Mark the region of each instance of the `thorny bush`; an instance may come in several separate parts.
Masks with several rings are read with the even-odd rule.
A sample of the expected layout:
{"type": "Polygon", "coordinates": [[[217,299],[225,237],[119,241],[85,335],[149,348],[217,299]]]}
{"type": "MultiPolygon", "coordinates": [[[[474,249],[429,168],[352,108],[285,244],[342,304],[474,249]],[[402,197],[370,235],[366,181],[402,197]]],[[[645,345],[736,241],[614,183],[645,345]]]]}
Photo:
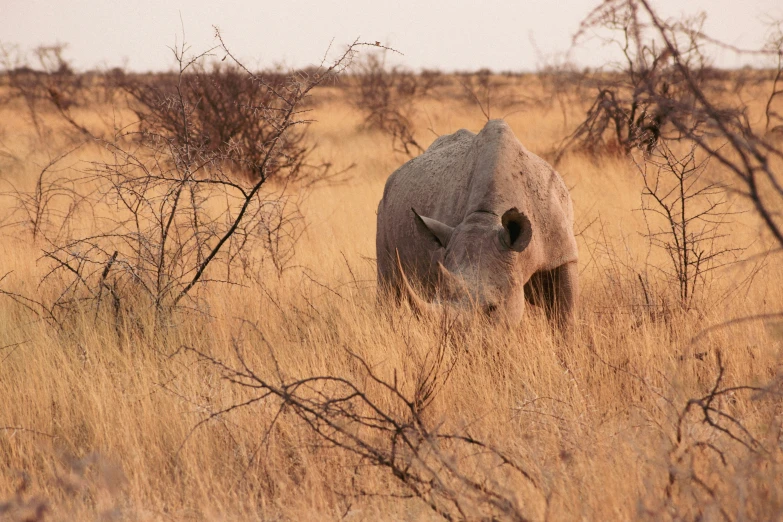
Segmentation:
{"type": "MultiPolygon", "coordinates": [[[[139,130],[119,126],[110,138],[91,136],[108,154],[108,158],[92,161],[75,183],[68,183],[68,195],[90,213],[89,226],[76,227],[71,234],[42,234],[47,228],[39,221],[56,215],[44,208],[61,192],[62,178],[40,178],[50,185],[35,190],[42,197],[29,197],[16,191],[18,203],[34,223],[34,233],[42,235],[44,257],[52,263],[43,281],[51,280],[58,289],[52,301],[2,292],[59,326],[71,312],[94,306],[96,320],[107,306],[118,332],[144,315],[150,307],[154,310],[155,328],[167,323],[172,311],[190,308],[205,311],[199,302],[197,289],[208,283],[242,284],[243,278],[260,279],[271,273],[281,274],[289,265],[303,224],[295,195],[287,186],[304,168],[305,149],[301,148],[302,130],[309,122],[305,102],[313,88],[336,77],[349,65],[360,43],[354,42],[332,65],[323,65],[310,75],[296,74],[274,79],[254,74],[235,59],[217,32],[221,50],[236,66],[215,72],[224,81],[219,88],[198,71],[205,54],[188,57],[186,44],[173,49],[180,71],[170,80],[174,88],[155,113],[146,113],[139,130]],[[228,144],[215,143],[202,124],[207,95],[226,96],[221,90],[226,83],[237,93],[246,85],[253,96],[237,102],[249,104],[226,118],[241,128],[252,120],[260,122],[253,129],[252,152],[229,140],[228,144]],[[235,161],[253,168],[253,177],[236,176],[226,165],[235,161]]],[[[61,223],[52,230],[71,230],[70,223],[61,223]]],[[[217,105],[205,111],[217,120],[217,105]]],[[[69,222],[77,216],[70,211],[64,214],[69,222]]]]}
{"type": "MultiPolygon", "coordinates": [[[[313,148],[306,140],[306,125],[289,127],[281,138],[274,138],[279,132],[278,125],[290,102],[291,95],[317,79],[319,72],[299,72],[288,75],[278,72],[251,73],[236,63],[210,62],[203,55],[180,73],[150,76],[126,75],[120,79],[120,85],[129,96],[129,106],[139,119],[140,131],[135,137],[139,142],[158,139],[170,142],[173,147],[186,148],[252,179],[324,179],[334,174],[329,163],[315,164],[310,161],[313,148]],[[274,141],[276,153],[269,158],[267,149],[274,141]]],[[[300,103],[297,112],[305,109],[300,103]]]]}
{"type": "Polygon", "coordinates": [[[678,153],[665,141],[661,141],[651,154],[636,163],[644,185],[641,200],[641,208],[647,228],[645,236],[652,247],[664,250],[669,262],[664,266],[656,266],[666,280],[677,287],[679,304],[687,309],[694,306],[697,292],[707,285],[714,270],[736,262],[744,248],[725,246],[726,226],[730,218],[740,212],[733,211],[726,198],[726,186],[707,178],[705,173],[709,160],[705,158],[697,158],[696,146],[692,144],[684,153],[678,153]]]}
{"type": "Polygon", "coordinates": [[[378,130],[392,138],[392,149],[412,157],[425,151],[415,136],[412,120],[415,114],[414,102],[425,96],[442,81],[440,75],[431,73],[418,75],[394,67],[388,68],[385,62],[385,54],[372,53],[368,55],[354,67],[356,94],[353,99],[353,103],[364,115],[364,125],[368,128],[378,130]]]}
{"type": "MultiPolygon", "coordinates": [[[[0,97],[0,104],[16,99],[22,100],[34,127],[39,136],[43,136],[47,131],[40,113],[44,109],[54,109],[69,120],[71,108],[84,105],[90,89],[88,76],[75,73],[70,63],[65,57],[66,44],[59,44],[36,47],[32,52],[34,58],[31,62],[29,55],[17,46],[3,45],[0,41],[0,70],[8,88],[4,95],[0,97]]],[[[78,130],[83,134],[83,128],[78,130]]]]}
{"type": "MultiPolygon", "coordinates": [[[[622,58],[615,71],[595,74],[591,78],[596,94],[582,122],[561,144],[557,155],[558,160],[566,150],[576,148],[595,154],[608,151],[627,154],[638,147],[650,153],[661,139],[676,140],[686,138],[689,133],[699,132],[706,120],[701,113],[692,111],[696,104],[691,82],[701,89],[711,88],[720,82],[715,81],[716,72],[703,52],[702,29],[705,19],[703,15],[674,22],[669,29],[679,35],[678,55],[682,68],[672,63],[672,50],[659,44],[647,34],[645,26],[639,22],[637,9],[632,5],[619,2],[608,2],[601,8],[595,10],[583,21],[575,42],[594,31],[605,36],[607,43],[620,47],[622,58]],[[686,128],[671,125],[672,118],[680,121],[686,128]]],[[[724,109],[726,116],[736,117],[740,111],[734,107],[724,109]]]]}

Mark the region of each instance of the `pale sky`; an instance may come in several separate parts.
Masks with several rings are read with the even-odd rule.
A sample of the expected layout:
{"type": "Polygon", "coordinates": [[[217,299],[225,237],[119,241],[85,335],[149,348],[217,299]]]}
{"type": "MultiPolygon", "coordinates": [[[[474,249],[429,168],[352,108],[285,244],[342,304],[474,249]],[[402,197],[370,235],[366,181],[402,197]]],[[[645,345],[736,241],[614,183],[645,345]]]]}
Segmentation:
{"type": "MultiPolygon", "coordinates": [[[[69,44],[66,54],[78,70],[100,67],[124,66],[138,71],[171,69],[173,63],[169,47],[181,39],[181,25],[194,51],[206,50],[215,44],[212,26],[217,24],[232,51],[251,66],[263,67],[278,64],[297,67],[318,63],[332,40],[336,50],[357,38],[390,45],[405,54],[396,61],[411,69],[472,70],[485,67],[495,70],[534,70],[540,61],[532,43],[547,57],[567,51],[579,23],[600,0],[428,1],[399,0],[392,2],[349,0],[312,1],[284,0],[188,0],[0,0],[0,43],[17,44],[26,49],[57,42],[69,44]]],[[[759,46],[765,35],[764,21],[770,17],[783,18],[783,2],[776,0],[652,0],[664,17],[707,11],[707,32],[737,46],[759,46]]],[[[595,42],[572,55],[577,64],[595,67],[605,65],[611,54],[595,42]]],[[[725,52],[718,57],[717,64],[728,68],[742,65],[741,59],[725,52]]]]}

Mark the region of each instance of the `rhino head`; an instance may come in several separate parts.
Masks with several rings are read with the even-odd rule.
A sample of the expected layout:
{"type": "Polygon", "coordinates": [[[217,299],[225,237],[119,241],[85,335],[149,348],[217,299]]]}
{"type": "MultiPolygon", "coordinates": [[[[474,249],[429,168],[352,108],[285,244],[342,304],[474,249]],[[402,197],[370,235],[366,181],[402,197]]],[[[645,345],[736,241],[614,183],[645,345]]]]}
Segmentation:
{"type": "Polygon", "coordinates": [[[433,243],[433,262],[437,264],[438,277],[434,299],[428,300],[421,297],[409,283],[398,257],[398,266],[409,300],[420,313],[441,313],[444,308],[460,311],[479,311],[491,319],[504,320],[514,325],[522,319],[527,301],[546,306],[548,315],[554,315],[560,325],[570,324],[573,316],[576,287],[575,262],[553,270],[537,272],[535,268],[535,252],[530,251],[535,232],[530,220],[523,212],[513,207],[500,214],[482,210],[471,213],[459,224],[453,227],[430,217],[422,216],[412,209],[420,236],[433,243]]]}

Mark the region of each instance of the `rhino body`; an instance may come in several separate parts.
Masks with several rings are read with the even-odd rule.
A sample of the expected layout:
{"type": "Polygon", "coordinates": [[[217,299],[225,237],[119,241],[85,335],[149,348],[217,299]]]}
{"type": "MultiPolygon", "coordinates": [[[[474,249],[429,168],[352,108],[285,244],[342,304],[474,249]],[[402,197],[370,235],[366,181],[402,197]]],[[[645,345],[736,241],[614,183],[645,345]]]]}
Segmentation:
{"type": "Polygon", "coordinates": [[[527,302],[545,307],[548,314],[560,324],[572,323],[578,294],[577,249],[573,231],[573,207],[567,188],[559,174],[546,162],[524,148],[503,120],[491,120],[478,134],[462,129],[453,134],[440,137],[421,155],[404,164],[388,178],[378,209],[376,246],[379,289],[393,292],[399,298],[408,298],[416,307],[451,305],[459,308],[476,307],[492,317],[502,317],[513,323],[521,320],[527,302]]]}

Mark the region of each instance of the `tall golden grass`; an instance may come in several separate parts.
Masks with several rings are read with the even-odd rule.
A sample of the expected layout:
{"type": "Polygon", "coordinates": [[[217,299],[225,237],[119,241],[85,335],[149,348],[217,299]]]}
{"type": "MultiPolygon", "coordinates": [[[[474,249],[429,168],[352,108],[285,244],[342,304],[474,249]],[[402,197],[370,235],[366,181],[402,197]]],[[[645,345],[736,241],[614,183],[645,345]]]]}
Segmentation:
{"type": "MultiPolygon", "coordinates": [[[[236,365],[237,346],[257,373],[271,380],[336,375],[364,385],[376,400],[392,409],[391,400],[367,381],[367,372],[349,353],[359,355],[378,374],[408,395],[440,346],[451,369],[422,420],[440,432],[468,435],[512,454],[538,485],[518,481],[510,470],[467,454],[452,455],[454,465],[504,492],[530,520],[773,520],[783,515],[778,378],[783,330],[775,320],[731,321],[737,318],[783,310],[783,275],[779,256],[764,254],[771,245],[760,222],[750,212],[731,217],[728,244],[746,247],[745,261],[715,272],[703,288],[696,310],[677,308],[676,291],[655,267],[665,266],[666,256],[648,247],[640,208],[641,181],[631,160],[622,156],[589,157],[572,152],[557,166],[574,198],[580,255],[581,299],[574,338],[562,339],[535,311],[515,330],[478,324],[450,336],[445,344],[442,326],[415,319],[409,309],[375,301],[375,211],[387,176],[408,158],[392,152],[388,137],[366,129],[346,90],[318,90],[310,134],[322,156],[341,168],[356,163],[347,182],[309,188],[302,209],[308,225],[296,248],[295,266],[279,277],[271,273],[239,286],[210,285],[203,293],[205,313],[180,314],[162,334],[134,328],[122,333],[87,309],[65,329],[55,328],[6,297],[0,304],[0,520],[426,520],[439,518],[423,500],[411,497],[399,478],[319,438],[298,416],[269,398],[210,418],[210,414],[252,397],[252,391],[222,379],[220,369],[194,352],[236,365]],[[722,370],[720,389],[746,385],[769,389],[768,393],[738,389],[715,396],[712,405],[733,420],[712,412],[709,419],[729,427],[735,439],[706,422],[697,403],[684,415],[690,401],[710,395],[722,370]],[[647,306],[638,281],[641,273],[650,281],[654,307],[647,306]]],[[[30,190],[41,167],[68,146],[65,132],[51,113],[49,135],[36,135],[21,106],[0,109],[0,137],[9,157],[0,157],[0,179],[30,190]]],[[[41,257],[42,241],[34,242],[24,227],[3,228],[0,268],[2,290],[43,298],[57,291],[56,284],[38,285],[48,267],[41,257]]],[[[586,108],[575,104],[564,114],[555,103],[523,105],[505,116],[523,145],[546,158],[573,128],[586,108]]],[[[428,99],[416,105],[416,134],[424,144],[462,127],[478,131],[485,121],[480,110],[465,99],[428,99]]],[[[103,153],[89,144],[57,165],[76,178],[85,164],[103,153]]],[[[528,75],[507,88],[526,98],[544,98],[540,82],[528,75]]],[[[123,111],[101,106],[81,109],[80,121],[105,126],[102,116],[123,111]]],[[[761,91],[750,97],[749,114],[760,117],[761,91]]],[[[749,208],[730,193],[734,211],[749,208]]],[[[711,178],[723,176],[717,165],[709,165],[711,178]]],[[[466,507],[465,518],[480,516],[466,507]]],[[[3,198],[6,212],[14,201],[3,198]]]]}

